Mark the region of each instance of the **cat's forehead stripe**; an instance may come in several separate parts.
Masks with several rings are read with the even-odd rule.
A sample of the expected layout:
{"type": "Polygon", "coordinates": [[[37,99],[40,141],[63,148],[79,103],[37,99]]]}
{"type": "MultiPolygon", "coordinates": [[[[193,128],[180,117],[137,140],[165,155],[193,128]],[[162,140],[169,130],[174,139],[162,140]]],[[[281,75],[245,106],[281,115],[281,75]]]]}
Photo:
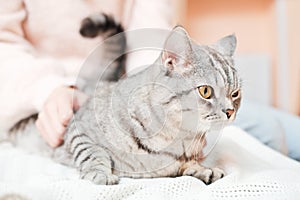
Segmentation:
{"type": "Polygon", "coordinates": [[[204,51],[207,55],[209,59],[209,60],[212,65],[219,73],[223,79],[224,83],[226,83],[226,78],[227,80],[226,76],[227,77],[225,72],[222,66],[217,62],[216,61],[214,57],[213,57],[209,51],[209,49],[207,52],[206,48],[204,51]]]}
{"type": "Polygon", "coordinates": [[[216,61],[218,63],[219,63],[220,68],[223,69],[224,72],[226,76],[226,81],[224,82],[230,85],[232,84],[233,79],[233,75],[232,70],[230,66],[228,64],[219,54],[215,52],[211,52],[213,57],[216,61]]]}
{"type": "Polygon", "coordinates": [[[206,49],[208,50],[207,54],[214,64],[213,66],[221,75],[224,80],[224,83],[229,85],[229,87],[233,87],[230,89],[237,87],[237,81],[236,72],[235,70],[229,62],[221,56],[218,52],[213,49],[209,48],[206,49]]]}

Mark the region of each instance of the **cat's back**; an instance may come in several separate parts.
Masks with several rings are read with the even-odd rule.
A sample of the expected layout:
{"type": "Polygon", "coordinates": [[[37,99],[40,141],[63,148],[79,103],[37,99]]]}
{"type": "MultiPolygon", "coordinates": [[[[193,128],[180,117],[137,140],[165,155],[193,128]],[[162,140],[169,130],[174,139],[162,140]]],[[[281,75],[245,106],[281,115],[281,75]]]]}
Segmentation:
{"type": "Polygon", "coordinates": [[[83,119],[90,120],[91,117],[99,116],[108,114],[110,102],[111,101],[113,92],[116,85],[116,82],[108,82],[104,81],[102,82],[98,82],[98,83],[88,100],[76,113],[75,116],[79,119],[83,119]]]}
{"type": "Polygon", "coordinates": [[[104,132],[105,127],[109,125],[109,122],[111,118],[111,114],[110,109],[111,105],[110,104],[112,93],[116,84],[115,82],[108,82],[104,81],[102,82],[98,82],[95,88],[90,97],[87,101],[75,114],[73,118],[68,127],[66,135],[71,134],[75,131],[77,132],[88,133],[92,137],[94,137],[95,133],[99,134],[104,132]]]}

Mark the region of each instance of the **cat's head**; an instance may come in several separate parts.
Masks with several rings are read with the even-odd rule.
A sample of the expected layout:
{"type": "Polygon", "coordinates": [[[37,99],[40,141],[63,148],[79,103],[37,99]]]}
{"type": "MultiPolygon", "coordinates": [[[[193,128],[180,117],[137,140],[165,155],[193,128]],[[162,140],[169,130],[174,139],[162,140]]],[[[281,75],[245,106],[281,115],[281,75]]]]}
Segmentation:
{"type": "Polygon", "coordinates": [[[230,35],[221,39],[215,44],[210,46],[198,45],[191,41],[187,33],[183,27],[177,26],[173,30],[165,42],[164,49],[161,55],[161,60],[167,76],[171,79],[184,80],[177,84],[175,89],[178,94],[185,92],[186,99],[192,99],[190,102],[187,100],[184,111],[194,110],[196,105],[192,102],[196,101],[200,119],[203,122],[230,122],[234,120],[241,101],[241,86],[239,78],[233,62],[233,56],[236,46],[236,39],[235,35],[230,35]]]}

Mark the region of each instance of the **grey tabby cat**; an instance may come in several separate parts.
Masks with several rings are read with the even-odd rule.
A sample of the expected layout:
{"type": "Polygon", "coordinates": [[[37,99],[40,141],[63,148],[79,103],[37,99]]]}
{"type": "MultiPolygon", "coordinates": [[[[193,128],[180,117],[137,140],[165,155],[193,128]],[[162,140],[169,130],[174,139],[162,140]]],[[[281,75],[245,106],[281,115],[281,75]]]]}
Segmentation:
{"type": "MultiPolygon", "coordinates": [[[[220,131],[225,124],[234,120],[241,101],[240,81],[233,63],[232,57],[236,46],[236,39],[234,35],[227,36],[211,46],[201,46],[192,42],[184,28],[177,26],[173,30],[165,42],[164,48],[158,58],[153,64],[137,74],[115,81],[99,81],[95,94],[75,114],[67,129],[63,145],[51,152],[53,158],[78,169],[82,179],[90,180],[97,184],[117,184],[120,177],[145,178],[186,176],[193,176],[208,184],[213,182],[223,177],[224,173],[221,169],[204,167],[200,164],[203,159],[202,151],[205,146],[206,138],[212,131],[220,131]]],[[[122,30],[119,25],[104,14],[86,19],[82,25],[81,34],[93,38],[106,28],[105,32],[116,33],[122,30]]],[[[21,145],[21,140],[14,134],[15,140],[21,145]]],[[[122,58],[116,62],[123,62],[122,58]]]]}

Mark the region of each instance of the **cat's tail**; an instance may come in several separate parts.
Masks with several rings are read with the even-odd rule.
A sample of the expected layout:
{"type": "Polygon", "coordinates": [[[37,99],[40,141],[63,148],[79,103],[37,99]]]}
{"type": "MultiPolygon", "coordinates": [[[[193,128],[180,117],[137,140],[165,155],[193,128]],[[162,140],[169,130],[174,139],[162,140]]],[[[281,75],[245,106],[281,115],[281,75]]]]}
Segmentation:
{"type": "Polygon", "coordinates": [[[117,81],[125,72],[125,62],[126,58],[125,54],[126,46],[126,38],[123,26],[116,20],[112,16],[102,13],[91,15],[86,18],[82,20],[81,26],[79,31],[82,36],[88,38],[94,38],[100,36],[106,39],[103,47],[106,49],[103,51],[105,55],[103,55],[98,59],[109,58],[116,58],[112,63],[108,71],[105,79],[111,81],[117,81]]]}
{"type": "Polygon", "coordinates": [[[111,16],[103,13],[99,13],[101,14],[96,14],[88,16],[88,17],[83,19],[81,24],[80,33],[83,37],[86,37],[93,38],[100,35],[108,37],[125,31],[122,25],[118,22],[111,16]]]}
{"type": "Polygon", "coordinates": [[[37,153],[41,155],[43,155],[50,156],[52,152],[51,148],[48,146],[39,133],[35,125],[36,120],[38,115],[34,113],[34,115],[28,117],[21,120],[16,124],[7,132],[0,138],[0,143],[3,142],[8,142],[28,152],[33,153],[37,153]]]}
{"type": "Polygon", "coordinates": [[[5,142],[9,142],[14,144],[17,142],[19,135],[24,132],[28,132],[27,131],[29,127],[33,127],[34,123],[37,118],[37,115],[34,115],[30,116],[21,120],[8,130],[2,130],[0,134],[0,143],[5,142]]]}

